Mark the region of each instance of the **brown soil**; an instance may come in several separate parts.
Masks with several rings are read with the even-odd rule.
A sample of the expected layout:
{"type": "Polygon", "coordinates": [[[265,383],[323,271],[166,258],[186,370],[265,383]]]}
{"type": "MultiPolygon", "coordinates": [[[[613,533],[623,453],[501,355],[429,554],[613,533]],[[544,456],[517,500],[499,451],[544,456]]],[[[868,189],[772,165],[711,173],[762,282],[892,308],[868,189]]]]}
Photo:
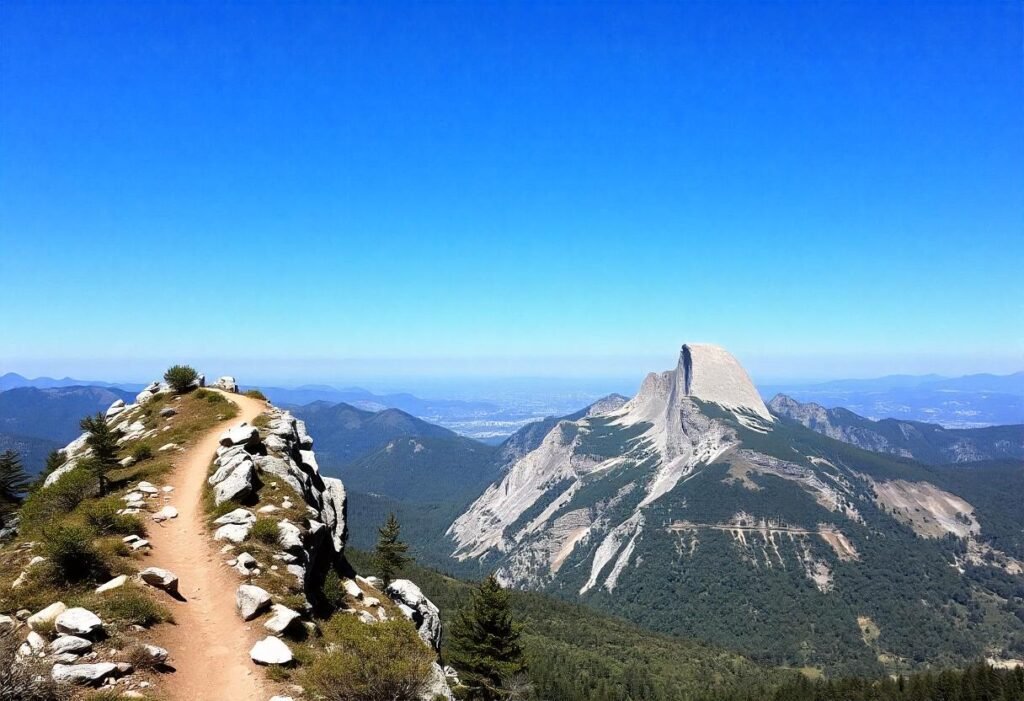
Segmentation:
{"type": "Polygon", "coordinates": [[[202,496],[204,484],[222,431],[243,421],[250,422],[267,408],[264,402],[238,395],[225,394],[239,409],[239,415],[212,428],[193,445],[177,456],[164,482],[174,488],[169,503],[179,510],[178,518],[160,524],[150,523],[148,539],[154,548],[147,564],[170,570],[178,576],[182,601],[163,596],[176,622],[156,629],[154,643],[168,649],[174,672],[162,677],[158,689],[163,697],[185,701],[267,701],[275,692],[274,686],[250,659],[249,651],[254,643],[266,635],[259,621],[245,623],[237,613],[234,598],[240,580],[222,562],[230,557],[221,554],[205,525],[202,496]]]}

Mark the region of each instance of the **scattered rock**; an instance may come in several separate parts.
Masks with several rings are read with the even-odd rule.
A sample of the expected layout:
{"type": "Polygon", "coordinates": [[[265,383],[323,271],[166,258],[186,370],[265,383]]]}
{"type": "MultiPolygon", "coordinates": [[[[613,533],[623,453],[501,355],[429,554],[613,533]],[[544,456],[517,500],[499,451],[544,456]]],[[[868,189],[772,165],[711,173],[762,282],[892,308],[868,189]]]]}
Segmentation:
{"type": "Polygon", "coordinates": [[[215,502],[218,506],[225,501],[243,499],[251,494],[254,488],[255,476],[255,470],[251,461],[245,461],[232,470],[228,476],[215,486],[215,502]]]}
{"type": "Polygon", "coordinates": [[[294,659],[291,651],[286,644],[276,637],[269,636],[254,645],[250,652],[251,659],[258,664],[269,665],[280,665],[289,663],[294,659]]]}
{"type": "Polygon", "coordinates": [[[158,452],[164,452],[176,449],[178,446],[174,443],[168,443],[158,449],[158,452]]]}
{"type": "Polygon", "coordinates": [[[56,630],[63,634],[86,637],[93,637],[103,633],[103,624],[99,617],[85,608],[76,607],[67,610],[56,617],[55,622],[56,630]]]}
{"type": "Polygon", "coordinates": [[[119,674],[117,666],[111,663],[98,663],[94,664],[79,664],[75,665],[55,664],[52,669],[51,675],[53,680],[59,683],[94,685],[98,686],[103,683],[106,679],[114,677],[119,674]]]}
{"type": "Polygon", "coordinates": [[[243,508],[238,508],[216,519],[214,523],[218,525],[250,525],[254,524],[256,520],[256,516],[249,511],[243,508]]]}
{"type": "Polygon", "coordinates": [[[105,419],[109,421],[123,412],[126,406],[124,400],[118,399],[110,405],[105,415],[105,419]]]}
{"type": "Polygon", "coordinates": [[[272,504],[268,504],[259,508],[256,513],[263,514],[270,514],[275,512],[279,510],[278,507],[272,504]]]}
{"type": "Polygon", "coordinates": [[[13,630],[17,625],[16,620],[8,616],[4,615],[0,615],[0,632],[9,630],[13,630]]]}
{"type": "Polygon", "coordinates": [[[364,594],[356,582],[350,579],[342,579],[342,585],[345,590],[346,595],[357,600],[361,600],[363,598],[364,594]]]}
{"type": "Polygon", "coordinates": [[[135,464],[136,460],[133,456],[128,456],[119,461],[119,465],[122,467],[129,467],[135,464]]]}
{"type": "Polygon", "coordinates": [[[238,393],[239,389],[234,377],[230,376],[222,376],[215,381],[211,386],[212,387],[227,392],[234,393],[238,393]]]}
{"type": "Polygon", "coordinates": [[[47,642],[40,634],[35,631],[30,631],[26,638],[25,644],[28,646],[29,654],[33,653],[40,654],[44,652],[47,646],[47,642]]]}
{"type": "Polygon", "coordinates": [[[137,551],[143,548],[149,548],[150,544],[148,540],[142,539],[131,542],[130,546],[133,551],[137,551]]]}
{"type": "Polygon", "coordinates": [[[170,407],[164,407],[159,413],[160,417],[168,418],[173,416],[177,414],[177,412],[174,408],[170,407]]]}
{"type": "Polygon", "coordinates": [[[249,575],[251,570],[257,567],[258,563],[252,555],[246,552],[242,552],[236,559],[233,566],[240,574],[249,575]]]}
{"type": "Polygon", "coordinates": [[[95,593],[103,593],[124,586],[127,582],[127,575],[121,575],[116,577],[108,582],[96,588],[95,593]]]}
{"type": "Polygon", "coordinates": [[[169,505],[164,507],[151,517],[154,521],[159,522],[166,520],[177,518],[178,514],[178,510],[174,507],[169,505]]]}
{"type": "Polygon", "coordinates": [[[236,593],[236,605],[243,620],[248,621],[254,618],[270,606],[272,600],[270,594],[261,588],[253,585],[242,584],[238,589],[236,593]]]}
{"type": "Polygon", "coordinates": [[[251,529],[251,525],[244,525],[230,524],[222,526],[215,531],[214,538],[217,541],[226,540],[238,544],[243,542],[248,535],[251,529]]]}
{"type": "Polygon", "coordinates": [[[155,567],[149,567],[142,571],[139,576],[145,582],[150,585],[163,590],[170,594],[174,595],[178,594],[179,581],[177,576],[168,570],[155,567]]]}
{"type": "Polygon", "coordinates": [[[28,577],[28,573],[23,571],[19,575],[11,584],[11,588],[14,589],[20,588],[22,586],[27,582],[28,577]]]}
{"type": "Polygon", "coordinates": [[[267,630],[277,635],[281,634],[295,621],[300,618],[300,614],[280,604],[274,604],[271,610],[271,616],[265,621],[264,626],[267,630]]]}
{"type": "Polygon", "coordinates": [[[162,664],[166,663],[169,657],[169,652],[164,648],[149,644],[145,644],[141,647],[153,661],[158,664],[162,664]]]}
{"type": "Polygon", "coordinates": [[[227,430],[220,438],[220,444],[225,447],[237,445],[256,444],[259,440],[259,433],[256,427],[244,423],[241,425],[227,430]]]}
{"type": "Polygon", "coordinates": [[[293,552],[301,551],[303,549],[302,534],[301,530],[296,526],[287,520],[283,520],[278,523],[278,540],[281,547],[288,551],[293,552]]]}
{"type": "Polygon", "coordinates": [[[27,622],[30,629],[35,630],[39,627],[44,627],[48,624],[56,620],[57,617],[67,611],[66,605],[62,602],[57,602],[28,617],[27,622]]]}
{"type": "Polygon", "coordinates": [[[79,655],[88,652],[92,649],[93,643],[87,639],[71,635],[59,637],[49,644],[49,649],[56,654],[71,653],[79,655]]]}

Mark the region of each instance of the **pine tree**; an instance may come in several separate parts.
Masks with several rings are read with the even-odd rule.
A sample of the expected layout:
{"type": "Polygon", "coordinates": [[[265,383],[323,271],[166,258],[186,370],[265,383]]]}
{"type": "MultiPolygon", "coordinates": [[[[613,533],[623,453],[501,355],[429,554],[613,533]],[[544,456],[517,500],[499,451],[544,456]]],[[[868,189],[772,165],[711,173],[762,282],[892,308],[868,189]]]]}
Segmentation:
{"type": "Polygon", "coordinates": [[[0,454],[0,526],[4,525],[11,515],[15,513],[20,505],[24,494],[32,483],[23,467],[18,453],[12,450],[8,450],[0,454]]]}
{"type": "Polygon", "coordinates": [[[470,603],[460,611],[451,628],[450,660],[459,673],[463,685],[465,698],[483,701],[493,701],[506,698],[505,681],[514,678],[526,669],[520,640],[521,626],[514,622],[509,603],[509,596],[492,574],[485,579],[473,593],[470,603]]]}
{"type": "Polygon", "coordinates": [[[394,513],[391,513],[383,527],[378,529],[379,537],[373,560],[386,588],[393,580],[395,575],[404,568],[410,559],[406,555],[409,546],[399,539],[401,527],[394,513]]]}
{"type": "Polygon", "coordinates": [[[98,413],[94,416],[85,417],[80,423],[81,429],[89,434],[86,440],[87,445],[92,449],[92,455],[87,459],[80,462],[78,466],[87,468],[95,474],[99,483],[100,496],[105,496],[107,492],[107,473],[118,466],[118,447],[117,442],[118,434],[109,427],[102,414],[98,413]]]}

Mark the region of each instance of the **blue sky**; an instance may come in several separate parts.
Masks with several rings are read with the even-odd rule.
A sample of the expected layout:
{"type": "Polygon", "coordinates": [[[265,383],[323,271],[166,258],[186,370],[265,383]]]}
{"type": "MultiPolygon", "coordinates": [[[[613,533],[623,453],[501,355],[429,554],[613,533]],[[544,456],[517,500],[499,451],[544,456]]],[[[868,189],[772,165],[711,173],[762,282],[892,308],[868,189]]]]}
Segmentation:
{"type": "Polygon", "coordinates": [[[625,376],[670,366],[681,341],[712,341],[732,349],[758,377],[842,377],[904,372],[1007,372],[1024,368],[1024,80],[1020,2],[694,3],[38,3],[13,0],[0,6],[0,370],[138,379],[177,359],[273,379],[334,380],[363,377],[497,374],[625,376]]]}

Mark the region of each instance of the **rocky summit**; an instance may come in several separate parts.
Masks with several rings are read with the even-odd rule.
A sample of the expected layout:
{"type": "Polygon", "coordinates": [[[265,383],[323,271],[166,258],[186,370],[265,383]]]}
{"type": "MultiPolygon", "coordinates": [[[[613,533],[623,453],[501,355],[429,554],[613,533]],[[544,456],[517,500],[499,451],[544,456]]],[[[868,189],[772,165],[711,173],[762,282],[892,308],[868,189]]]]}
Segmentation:
{"type": "Polygon", "coordinates": [[[981,607],[1000,588],[992,580],[1018,576],[1022,569],[1019,533],[1008,538],[1001,524],[1007,507],[987,493],[967,494],[953,475],[908,459],[865,451],[770,413],[740,363],[726,350],[712,345],[686,344],[673,371],[648,374],[634,398],[548,423],[547,432],[517,454],[499,480],[490,485],[447,529],[453,559],[495,571],[504,584],[583,599],[660,631],[693,635],[778,662],[799,660],[833,669],[878,671],[887,660],[938,658],[963,661],[971,655],[1013,653],[1005,648],[993,650],[985,627],[991,624],[1011,634],[1019,625],[1008,612],[993,609],[987,623],[948,604],[952,599],[981,607]]]}

